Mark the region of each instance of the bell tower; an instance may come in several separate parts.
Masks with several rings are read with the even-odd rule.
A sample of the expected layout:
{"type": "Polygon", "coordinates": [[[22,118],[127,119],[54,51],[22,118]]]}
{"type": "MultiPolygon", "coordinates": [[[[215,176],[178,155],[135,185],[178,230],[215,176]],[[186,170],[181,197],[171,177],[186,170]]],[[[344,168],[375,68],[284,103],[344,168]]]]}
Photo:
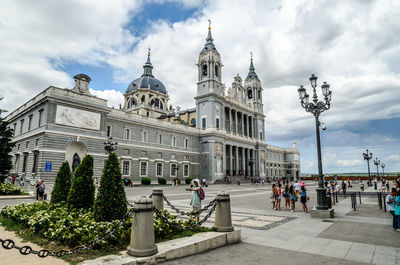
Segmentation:
{"type": "Polygon", "coordinates": [[[197,96],[206,95],[204,94],[214,93],[223,97],[224,93],[224,89],[223,85],[221,81],[221,71],[223,66],[220,55],[215,46],[213,42],[211,31],[211,21],[209,20],[208,34],[207,36],[205,45],[199,55],[199,59],[197,64],[198,68],[198,83],[197,96]]]}

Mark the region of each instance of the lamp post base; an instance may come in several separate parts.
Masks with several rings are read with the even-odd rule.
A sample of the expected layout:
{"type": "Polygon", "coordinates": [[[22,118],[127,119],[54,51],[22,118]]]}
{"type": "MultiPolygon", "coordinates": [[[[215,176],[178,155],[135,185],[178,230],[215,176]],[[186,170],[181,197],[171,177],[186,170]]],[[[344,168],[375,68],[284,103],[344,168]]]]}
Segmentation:
{"type": "Polygon", "coordinates": [[[322,218],[320,219],[334,218],[334,209],[321,210],[313,208],[310,212],[312,218],[322,218]]]}
{"type": "Polygon", "coordinates": [[[332,198],[327,198],[326,193],[326,189],[324,188],[318,187],[317,189],[316,187],[317,195],[317,204],[316,209],[319,210],[327,210],[329,209],[327,199],[331,200],[330,199],[332,198]]]}

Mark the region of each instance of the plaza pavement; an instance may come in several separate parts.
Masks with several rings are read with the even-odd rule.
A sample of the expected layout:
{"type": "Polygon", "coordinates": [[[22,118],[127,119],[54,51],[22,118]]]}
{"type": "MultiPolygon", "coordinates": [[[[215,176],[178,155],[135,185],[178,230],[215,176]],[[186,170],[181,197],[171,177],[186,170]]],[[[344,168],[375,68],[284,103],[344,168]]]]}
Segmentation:
{"type": "MultiPolygon", "coordinates": [[[[335,213],[335,219],[331,220],[311,219],[310,214],[302,213],[300,203],[296,207],[296,212],[292,213],[288,210],[274,211],[270,202],[271,185],[253,185],[249,184],[238,186],[232,185],[211,185],[205,189],[206,199],[203,203],[203,207],[216,196],[219,191],[226,190],[231,194],[232,219],[235,229],[242,229],[242,243],[224,247],[208,252],[168,262],[164,264],[308,264],[380,264],[400,265],[400,233],[391,230],[391,216],[378,209],[377,198],[362,198],[363,204],[358,205],[356,212],[352,211],[350,197],[346,199],[340,198],[340,202],[334,205],[335,213]]],[[[189,211],[190,192],[185,191],[186,185],[181,185],[176,187],[166,186],[161,186],[166,197],[170,200],[172,204],[185,211],[189,211]]],[[[149,195],[155,186],[136,186],[126,188],[127,198],[131,202],[143,195],[149,195]]],[[[310,198],[309,209],[316,204],[315,183],[308,183],[308,191],[310,198]]],[[[18,260],[21,255],[0,249],[0,261],[3,255],[12,256],[18,260]]],[[[25,200],[12,201],[0,201],[0,206],[34,200],[25,200]]],[[[213,214],[206,225],[213,226],[213,214]]],[[[351,190],[358,190],[358,186],[354,184],[351,190]]],[[[3,238],[3,230],[0,230],[0,238],[3,238]]],[[[367,191],[374,191],[371,186],[367,191]]],[[[15,263],[19,264],[32,264],[30,263],[15,263]]],[[[284,201],[281,205],[284,210],[284,201]]]]}

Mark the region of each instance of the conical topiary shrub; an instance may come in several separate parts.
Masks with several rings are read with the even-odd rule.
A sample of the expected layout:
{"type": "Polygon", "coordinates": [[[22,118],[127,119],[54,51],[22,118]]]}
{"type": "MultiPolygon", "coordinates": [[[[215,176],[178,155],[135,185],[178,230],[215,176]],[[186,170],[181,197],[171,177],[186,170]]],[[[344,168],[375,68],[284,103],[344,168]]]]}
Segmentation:
{"type": "Polygon", "coordinates": [[[94,214],[96,221],[110,221],[122,218],[127,211],[127,201],[125,191],[123,186],[121,169],[116,153],[110,152],[109,156],[105,164],[100,182],[100,186],[98,190],[97,197],[95,201],[94,210],[94,214]]]}
{"type": "Polygon", "coordinates": [[[87,209],[91,208],[93,205],[95,193],[95,187],[93,181],[93,156],[87,154],[79,165],[75,170],[67,200],[68,206],[70,208],[81,209],[79,208],[87,209]]]}
{"type": "Polygon", "coordinates": [[[51,194],[51,203],[57,203],[66,202],[67,200],[71,185],[71,172],[69,164],[66,160],[61,166],[57,174],[57,176],[55,182],[54,187],[51,194]]]}

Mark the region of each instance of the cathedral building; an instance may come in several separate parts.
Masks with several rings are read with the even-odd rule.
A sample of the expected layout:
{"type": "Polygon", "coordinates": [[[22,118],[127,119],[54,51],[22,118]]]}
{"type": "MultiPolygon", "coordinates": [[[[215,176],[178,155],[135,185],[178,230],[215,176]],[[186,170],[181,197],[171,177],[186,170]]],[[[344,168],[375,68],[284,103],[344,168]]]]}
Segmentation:
{"type": "Polygon", "coordinates": [[[84,74],[74,75],[75,87],[70,89],[51,86],[9,114],[6,118],[14,130],[14,141],[16,145],[12,152],[14,168],[12,172],[28,179],[34,177],[53,182],[62,162],[66,160],[72,166],[77,164],[87,153],[94,156],[94,176],[100,178],[107,154],[103,146],[110,137],[118,143],[117,154],[120,160],[123,176],[138,182],[142,177],[149,177],[156,181],[160,176],[170,180],[177,178],[206,178],[209,182],[223,179],[226,174],[232,176],[293,178],[298,179],[300,174],[300,155],[294,141],[292,148],[282,148],[266,144],[265,117],[263,110],[263,89],[251,57],[249,71],[244,81],[239,75],[234,77],[231,87],[227,89],[221,79],[223,66],[220,54],[216,48],[209,27],[205,45],[199,55],[197,66],[198,76],[197,93],[194,97],[196,107],[185,110],[171,108],[167,88],[154,76],[150,50],[141,76],[130,83],[124,94],[124,102],[119,109],[107,107],[107,100],[92,95],[89,90],[90,77],[84,74]]]}

